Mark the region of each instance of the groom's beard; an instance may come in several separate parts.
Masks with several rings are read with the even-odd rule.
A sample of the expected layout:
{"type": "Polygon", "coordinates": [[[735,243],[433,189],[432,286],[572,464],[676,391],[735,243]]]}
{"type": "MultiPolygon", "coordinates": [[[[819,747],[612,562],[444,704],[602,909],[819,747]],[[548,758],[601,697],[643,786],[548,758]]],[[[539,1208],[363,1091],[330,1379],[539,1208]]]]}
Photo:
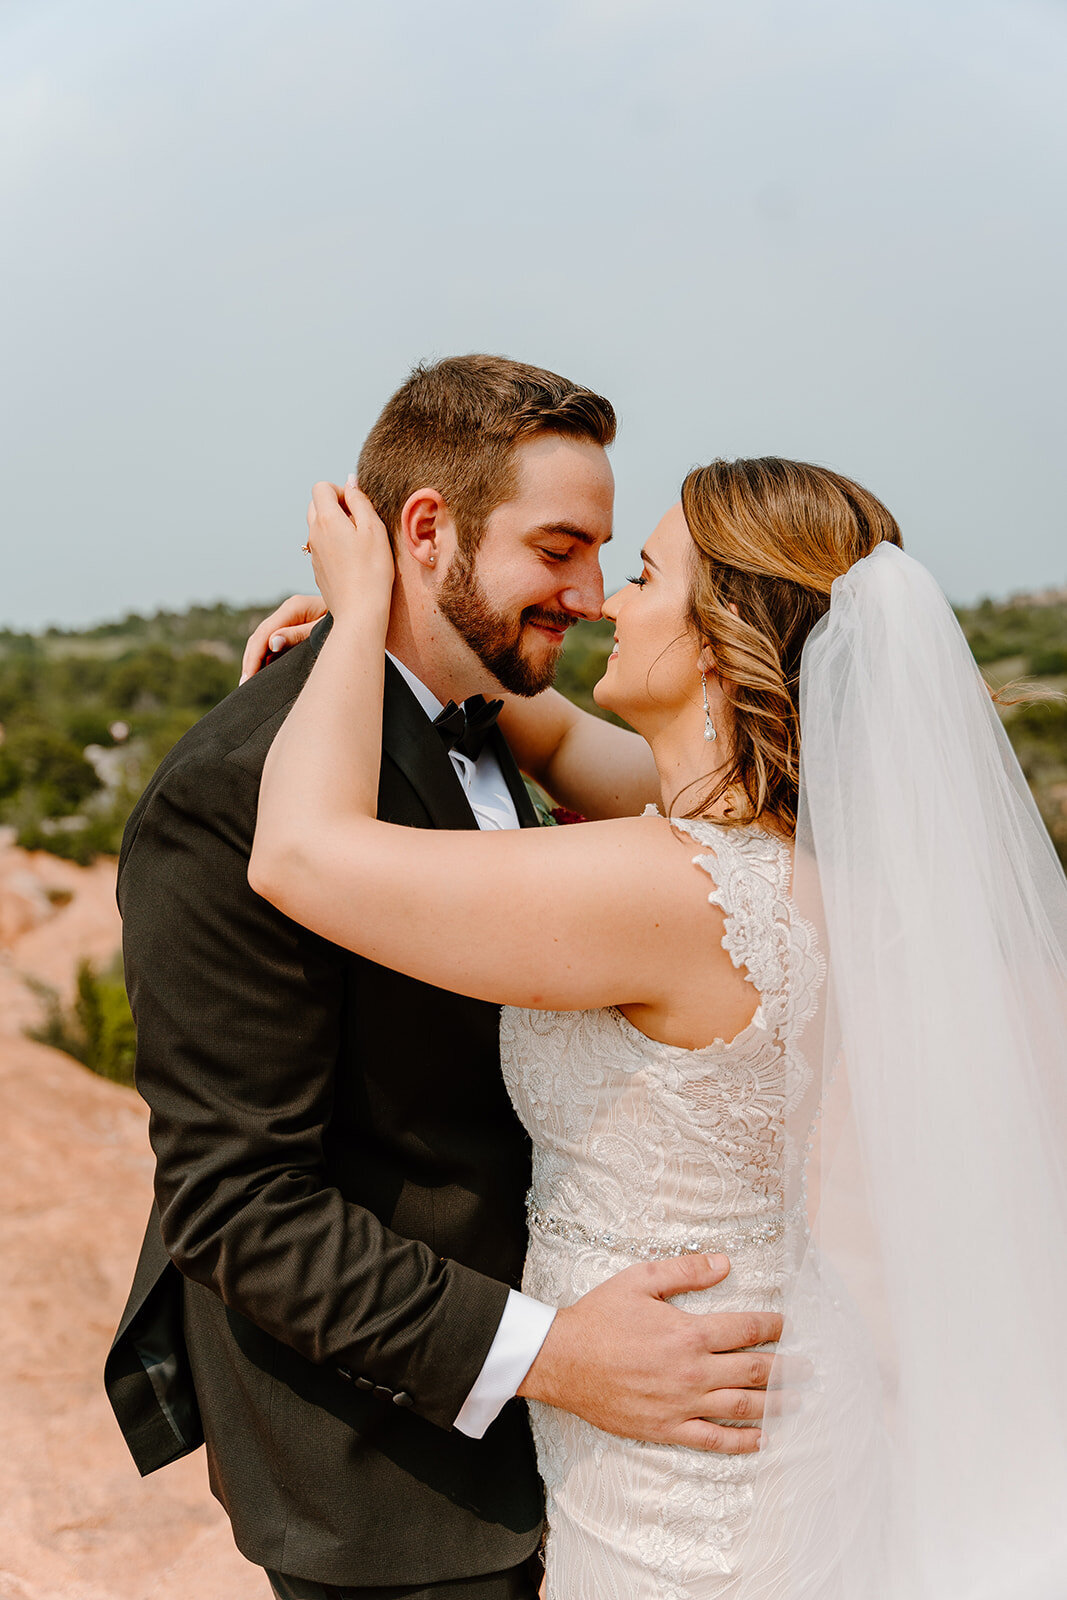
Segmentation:
{"type": "Polygon", "coordinates": [[[517,620],[505,613],[494,609],[479,582],[473,564],[461,554],[457,554],[451,563],[438,592],[437,603],[443,614],[505,690],[518,696],[533,697],[552,686],[560,652],[559,648],[542,661],[533,661],[523,654],[522,643],[526,625],[535,622],[544,622],[555,628],[567,628],[576,620],[571,615],[534,606],[522,611],[517,620]]]}

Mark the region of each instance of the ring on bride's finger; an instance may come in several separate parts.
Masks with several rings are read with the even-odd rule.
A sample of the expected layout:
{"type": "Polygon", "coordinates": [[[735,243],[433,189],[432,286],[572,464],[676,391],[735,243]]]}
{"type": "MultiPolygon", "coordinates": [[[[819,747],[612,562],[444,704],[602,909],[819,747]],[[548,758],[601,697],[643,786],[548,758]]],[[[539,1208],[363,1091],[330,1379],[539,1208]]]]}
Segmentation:
{"type": "Polygon", "coordinates": [[[307,554],[311,553],[310,541],[306,541],[301,548],[303,553],[307,554]]]}

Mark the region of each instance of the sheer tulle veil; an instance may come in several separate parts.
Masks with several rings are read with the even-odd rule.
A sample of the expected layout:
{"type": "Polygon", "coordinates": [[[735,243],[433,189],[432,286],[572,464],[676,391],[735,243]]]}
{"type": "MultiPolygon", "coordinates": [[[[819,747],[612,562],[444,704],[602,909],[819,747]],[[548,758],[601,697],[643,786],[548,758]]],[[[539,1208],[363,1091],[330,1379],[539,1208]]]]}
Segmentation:
{"type": "Polygon", "coordinates": [[[884,543],[834,583],[830,610],[806,642],[801,675],[801,790],[794,895],[818,930],[829,970],[787,1085],[787,1237],[795,1266],[755,1489],[752,1554],[737,1600],[1063,1600],[1067,1584],[1067,882],[953,611],[927,570],[894,546],[884,543]]]}

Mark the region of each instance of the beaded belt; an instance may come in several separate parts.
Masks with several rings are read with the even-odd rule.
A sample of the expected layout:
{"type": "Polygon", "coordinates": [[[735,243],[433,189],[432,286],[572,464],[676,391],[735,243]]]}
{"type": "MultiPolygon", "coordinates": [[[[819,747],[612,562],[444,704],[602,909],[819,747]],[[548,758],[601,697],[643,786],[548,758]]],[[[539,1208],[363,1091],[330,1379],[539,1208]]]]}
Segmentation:
{"type": "Polygon", "coordinates": [[[786,1218],[782,1213],[732,1218],[719,1229],[670,1241],[629,1238],[613,1231],[596,1231],[575,1220],[543,1211],[536,1205],[531,1191],[527,1198],[527,1218],[530,1227],[544,1234],[644,1260],[664,1259],[686,1253],[720,1251],[727,1253],[755,1244],[772,1244],[785,1236],[786,1218]]]}

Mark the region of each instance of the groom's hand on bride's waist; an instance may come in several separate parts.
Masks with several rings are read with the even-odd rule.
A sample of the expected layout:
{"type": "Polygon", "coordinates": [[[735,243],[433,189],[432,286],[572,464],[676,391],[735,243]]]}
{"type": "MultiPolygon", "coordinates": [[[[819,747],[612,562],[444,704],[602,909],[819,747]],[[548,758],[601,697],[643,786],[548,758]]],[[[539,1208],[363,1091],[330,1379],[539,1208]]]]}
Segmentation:
{"type": "Polygon", "coordinates": [[[774,1352],[753,1348],[778,1341],[782,1328],[781,1316],[767,1312],[690,1312],[667,1303],[672,1297],[717,1285],[730,1271],[726,1256],[695,1254],[628,1267],[557,1313],[542,1347],[518,1393],[572,1412],[607,1432],[630,1438],[732,1454],[758,1450],[761,1434],[757,1426],[723,1426],[725,1422],[753,1424],[763,1417],[774,1352]]]}

